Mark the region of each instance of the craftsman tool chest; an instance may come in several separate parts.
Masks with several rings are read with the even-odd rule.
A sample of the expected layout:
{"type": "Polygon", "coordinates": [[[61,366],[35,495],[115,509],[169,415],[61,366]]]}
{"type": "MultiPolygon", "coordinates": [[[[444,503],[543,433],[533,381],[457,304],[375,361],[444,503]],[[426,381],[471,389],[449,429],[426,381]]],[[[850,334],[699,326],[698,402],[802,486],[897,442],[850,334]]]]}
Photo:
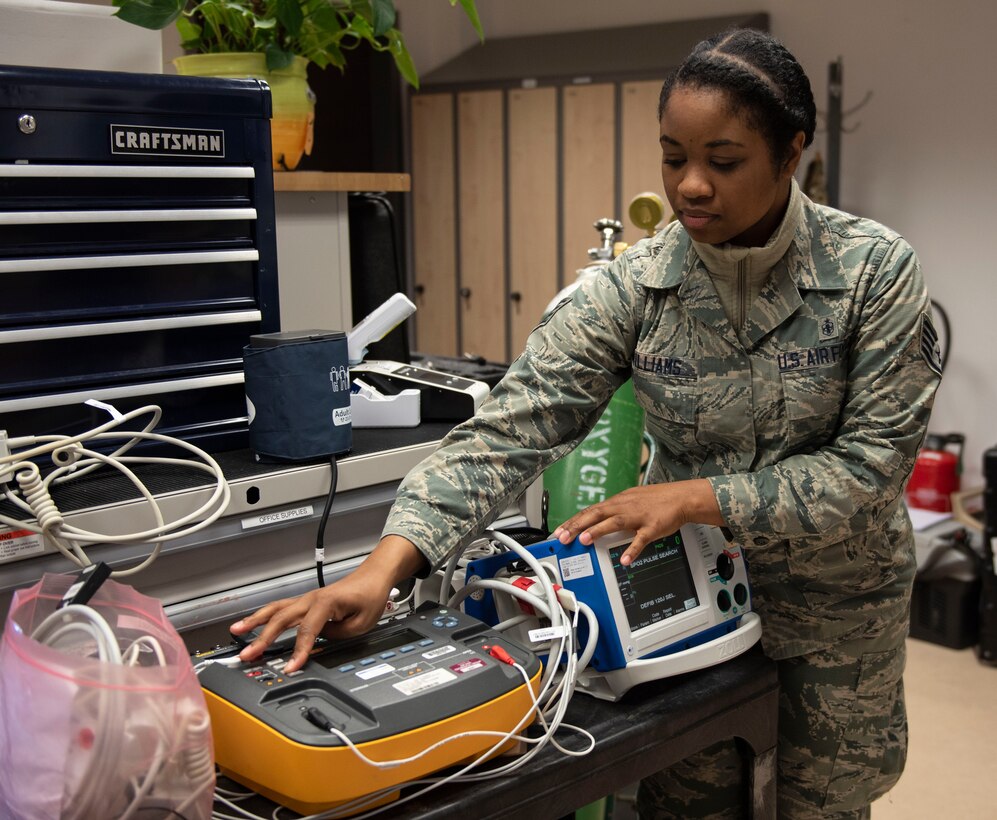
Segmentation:
{"type": "Polygon", "coordinates": [[[0,427],[10,436],[78,433],[109,420],[111,414],[150,404],[161,406],[164,415],[157,430],[217,451],[245,446],[247,420],[241,352],[251,335],[280,330],[270,136],[271,91],[260,81],[0,66],[0,363],[0,427]]]}

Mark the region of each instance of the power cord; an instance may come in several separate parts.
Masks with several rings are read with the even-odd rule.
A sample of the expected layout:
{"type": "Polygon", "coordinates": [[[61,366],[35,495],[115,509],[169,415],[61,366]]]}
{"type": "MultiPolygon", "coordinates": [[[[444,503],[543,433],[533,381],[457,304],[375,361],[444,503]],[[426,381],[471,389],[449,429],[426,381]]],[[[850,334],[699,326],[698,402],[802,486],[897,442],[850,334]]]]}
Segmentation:
{"type": "Polygon", "coordinates": [[[315,553],[315,557],[318,587],[325,587],[324,568],[325,555],[324,540],[325,528],[330,515],[338,484],[338,465],[334,455],[330,460],[331,475],[330,487],[320,521],[317,534],[315,553]]]}

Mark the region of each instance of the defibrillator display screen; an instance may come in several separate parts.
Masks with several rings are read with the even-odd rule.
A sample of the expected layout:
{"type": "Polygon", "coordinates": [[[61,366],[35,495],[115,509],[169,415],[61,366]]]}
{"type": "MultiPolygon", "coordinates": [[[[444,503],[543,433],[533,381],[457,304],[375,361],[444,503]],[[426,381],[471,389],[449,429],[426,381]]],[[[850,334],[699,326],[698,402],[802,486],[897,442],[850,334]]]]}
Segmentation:
{"type": "Polygon", "coordinates": [[[633,563],[624,568],[619,558],[630,544],[622,544],[608,550],[629,625],[634,632],[699,606],[699,601],[680,534],[675,534],[649,544],[633,563]]]}

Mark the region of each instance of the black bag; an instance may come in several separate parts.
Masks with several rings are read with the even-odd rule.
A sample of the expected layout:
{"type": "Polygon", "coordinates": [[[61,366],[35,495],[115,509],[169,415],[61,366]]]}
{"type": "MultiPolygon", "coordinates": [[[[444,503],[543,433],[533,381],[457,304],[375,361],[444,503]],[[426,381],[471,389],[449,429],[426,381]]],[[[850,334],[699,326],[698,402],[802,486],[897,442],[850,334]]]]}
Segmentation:
{"type": "Polygon", "coordinates": [[[924,563],[919,567],[915,578],[911,602],[910,636],[955,649],[960,649],[978,644],[980,629],[980,594],[983,565],[981,557],[969,544],[969,533],[962,527],[941,538],[942,543],[933,549],[924,563]]]}
{"type": "Polygon", "coordinates": [[[997,577],[994,572],[994,558],[993,551],[994,543],[997,538],[997,447],[987,450],[984,454],[983,472],[985,481],[984,502],[983,557],[981,573],[980,616],[978,654],[981,662],[997,666],[997,577]]]}

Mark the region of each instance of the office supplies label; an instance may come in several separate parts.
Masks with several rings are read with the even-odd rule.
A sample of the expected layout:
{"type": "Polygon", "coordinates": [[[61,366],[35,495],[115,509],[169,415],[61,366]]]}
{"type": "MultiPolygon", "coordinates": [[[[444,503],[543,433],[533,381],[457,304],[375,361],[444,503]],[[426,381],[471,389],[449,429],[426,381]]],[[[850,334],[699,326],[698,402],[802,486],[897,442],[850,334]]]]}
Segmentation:
{"type": "Polygon", "coordinates": [[[313,508],[310,504],[301,507],[262,514],[258,516],[241,519],[241,525],[244,530],[266,525],[276,524],[299,518],[310,517],[313,513],[313,508]]]}

